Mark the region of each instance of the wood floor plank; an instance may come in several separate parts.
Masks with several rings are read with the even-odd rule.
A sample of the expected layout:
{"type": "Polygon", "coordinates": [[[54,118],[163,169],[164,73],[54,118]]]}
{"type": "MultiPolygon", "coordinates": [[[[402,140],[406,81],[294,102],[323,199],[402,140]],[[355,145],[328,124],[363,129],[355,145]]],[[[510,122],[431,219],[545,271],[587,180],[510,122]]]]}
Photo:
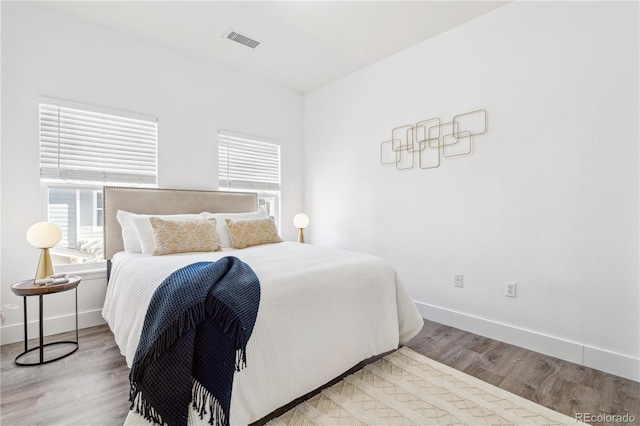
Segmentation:
{"type": "MultiPolygon", "coordinates": [[[[575,417],[576,413],[607,414],[630,414],[635,416],[635,422],[626,424],[640,425],[639,399],[640,383],[608,374],[603,372],[483,337],[477,340],[461,337],[465,332],[449,330],[448,326],[431,324],[425,319],[425,327],[407,346],[428,357],[448,365],[452,361],[451,353],[463,353],[463,349],[478,352],[479,357],[461,371],[571,417],[575,417]],[[451,345],[456,347],[440,348],[440,344],[451,345]],[[456,336],[460,340],[454,341],[446,336],[456,336]],[[425,335],[434,332],[433,336],[425,335]]],[[[604,422],[595,424],[608,425],[613,424],[604,422]]]]}
{"type": "Polygon", "coordinates": [[[498,386],[504,381],[505,377],[499,374],[492,370],[479,365],[475,365],[465,369],[460,371],[462,371],[477,378],[495,386],[498,386]]]}

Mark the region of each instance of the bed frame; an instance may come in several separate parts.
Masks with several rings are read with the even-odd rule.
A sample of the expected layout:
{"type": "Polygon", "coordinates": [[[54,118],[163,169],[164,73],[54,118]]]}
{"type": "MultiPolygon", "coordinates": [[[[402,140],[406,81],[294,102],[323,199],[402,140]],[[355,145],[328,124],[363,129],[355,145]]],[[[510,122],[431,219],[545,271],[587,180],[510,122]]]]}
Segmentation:
{"type": "Polygon", "coordinates": [[[117,218],[117,211],[122,210],[134,213],[145,214],[172,214],[191,213],[198,214],[205,211],[213,213],[237,213],[258,211],[258,198],[256,193],[219,191],[171,189],[121,187],[106,186],[103,188],[104,240],[104,255],[107,262],[107,274],[110,275],[111,262],[112,256],[124,248],[121,228],[117,218]]]}

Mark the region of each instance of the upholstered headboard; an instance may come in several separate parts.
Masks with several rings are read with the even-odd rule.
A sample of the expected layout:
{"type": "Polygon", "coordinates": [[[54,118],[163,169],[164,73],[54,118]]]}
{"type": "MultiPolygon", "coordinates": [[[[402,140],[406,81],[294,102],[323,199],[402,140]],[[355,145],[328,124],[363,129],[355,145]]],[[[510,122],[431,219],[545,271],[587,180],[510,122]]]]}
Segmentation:
{"type": "Polygon", "coordinates": [[[220,191],[188,190],[145,188],[107,187],[103,187],[104,241],[104,251],[105,259],[110,260],[115,253],[123,250],[122,230],[117,219],[117,211],[122,210],[142,214],[161,214],[200,213],[205,211],[215,213],[251,212],[257,211],[258,201],[256,193],[247,193],[220,191]]]}

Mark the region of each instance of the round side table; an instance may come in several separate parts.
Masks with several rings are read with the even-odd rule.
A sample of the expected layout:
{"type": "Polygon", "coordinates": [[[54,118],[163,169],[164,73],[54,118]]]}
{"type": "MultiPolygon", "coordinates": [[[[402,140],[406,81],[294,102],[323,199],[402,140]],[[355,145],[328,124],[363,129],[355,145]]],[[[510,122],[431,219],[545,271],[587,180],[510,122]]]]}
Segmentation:
{"type": "Polygon", "coordinates": [[[22,281],[15,283],[11,286],[11,290],[18,296],[23,296],[24,310],[24,351],[15,358],[15,364],[22,366],[31,366],[44,364],[58,360],[66,357],[78,350],[78,307],[77,288],[82,278],[78,276],[69,275],[69,282],[61,284],[51,285],[35,285],[33,279],[22,281]],[[49,294],[63,292],[71,289],[75,289],[76,325],[76,341],[60,341],[44,344],[43,341],[44,336],[43,323],[43,296],[49,294]],[[39,296],[39,345],[28,350],[27,298],[33,296],[39,296]],[[50,359],[45,359],[45,349],[57,345],[65,345],[73,345],[70,350],[50,359]],[[39,352],[39,357],[38,361],[20,361],[20,359],[29,353],[38,350],[39,352]]]}

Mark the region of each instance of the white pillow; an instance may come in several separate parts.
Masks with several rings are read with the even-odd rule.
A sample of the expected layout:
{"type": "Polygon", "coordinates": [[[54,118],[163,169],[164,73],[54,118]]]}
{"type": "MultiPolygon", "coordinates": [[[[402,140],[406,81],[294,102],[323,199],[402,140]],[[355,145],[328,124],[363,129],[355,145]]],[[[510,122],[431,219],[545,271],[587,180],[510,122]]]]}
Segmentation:
{"type": "Polygon", "coordinates": [[[138,214],[131,214],[130,218],[136,230],[140,246],[140,253],[145,254],[153,254],[155,246],[152,227],[149,219],[152,217],[157,217],[163,219],[202,219],[201,215],[195,214],[160,215],[138,214]]]}
{"type": "Polygon", "coordinates": [[[218,242],[222,248],[227,248],[232,247],[232,243],[230,233],[225,219],[240,220],[248,219],[267,218],[267,213],[263,210],[259,211],[246,213],[215,213],[203,212],[199,215],[205,219],[216,218],[216,230],[218,242]]]}
{"type": "Polygon", "coordinates": [[[136,214],[120,210],[119,210],[117,212],[117,219],[120,224],[122,230],[122,234],[124,249],[125,252],[130,253],[141,253],[141,248],[137,232],[135,227],[131,219],[131,216],[136,214]]]}

